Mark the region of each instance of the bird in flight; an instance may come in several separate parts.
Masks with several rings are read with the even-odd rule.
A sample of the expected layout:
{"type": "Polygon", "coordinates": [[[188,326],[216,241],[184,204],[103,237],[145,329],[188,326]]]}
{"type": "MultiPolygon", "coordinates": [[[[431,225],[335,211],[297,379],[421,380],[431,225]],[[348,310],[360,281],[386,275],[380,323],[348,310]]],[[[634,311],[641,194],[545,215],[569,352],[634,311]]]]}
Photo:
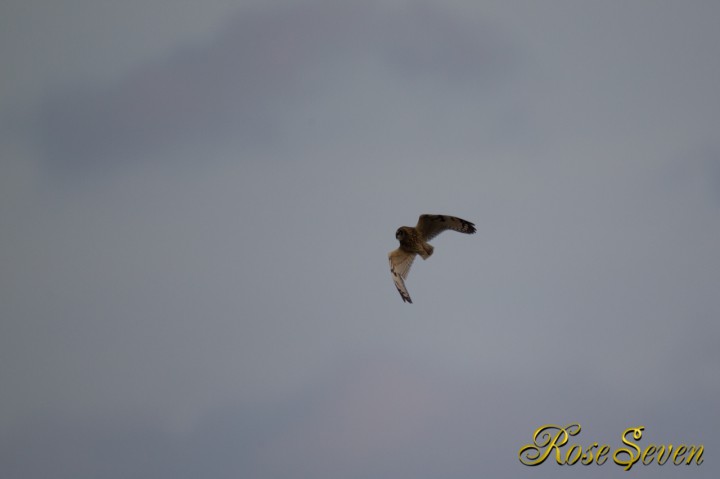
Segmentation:
{"type": "Polygon", "coordinates": [[[424,261],[433,254],[434,247],[426,242],[446,230],[452,230],[468,234],[472,234],[476,232],[475,224],[453,216],[424,214],[419,217],[418,224],[414,227],[402,226],[397,229],[395,237],[401,245],[388,255],[391,274],[395,285],[404,302],[413,303],[404,283],[413,261],[418,253],[424,261]]]}

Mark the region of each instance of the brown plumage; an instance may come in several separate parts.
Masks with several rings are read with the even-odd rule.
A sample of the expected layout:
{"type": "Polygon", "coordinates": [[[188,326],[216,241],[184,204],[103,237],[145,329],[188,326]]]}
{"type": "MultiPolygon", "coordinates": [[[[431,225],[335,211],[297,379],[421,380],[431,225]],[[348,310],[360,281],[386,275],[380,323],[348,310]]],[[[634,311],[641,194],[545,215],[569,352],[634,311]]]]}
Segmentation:
{"type": "Polygon", "coordinates": [[[413,261],[416,255],[420,255],[424,260],[433,255],[434,247],[426,242],[446,230],[452,230],[468,234],[472,234],[476,232],[475,224],[453,216],[424,214],[419,217],[416,227],[401,226],[396,232],[396,237],[401,245],[388,255],[391,273],[394,283],[404,302],[413,303],[405,286],[404,281],[408,274],[413,261]]]}

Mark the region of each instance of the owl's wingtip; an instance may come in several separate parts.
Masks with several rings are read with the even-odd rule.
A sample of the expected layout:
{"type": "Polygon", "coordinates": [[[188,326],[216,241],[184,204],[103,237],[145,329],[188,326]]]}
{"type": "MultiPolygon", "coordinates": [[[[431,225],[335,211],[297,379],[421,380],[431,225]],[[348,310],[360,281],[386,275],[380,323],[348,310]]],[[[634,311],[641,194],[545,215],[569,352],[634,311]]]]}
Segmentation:
{"type": "Polygon", "coordinates": [[[396,288],[401,297],[404,303],[405,302],[413,304],[409,294],[396,285],[396,288]]]}
{"type": "Polygon", "coordinates": [[[460,219],[461,223],[462,222],[464,232],[467,234],[472,234],[476,233],[477,230],[475,224],[469,221],[460,219]]]}

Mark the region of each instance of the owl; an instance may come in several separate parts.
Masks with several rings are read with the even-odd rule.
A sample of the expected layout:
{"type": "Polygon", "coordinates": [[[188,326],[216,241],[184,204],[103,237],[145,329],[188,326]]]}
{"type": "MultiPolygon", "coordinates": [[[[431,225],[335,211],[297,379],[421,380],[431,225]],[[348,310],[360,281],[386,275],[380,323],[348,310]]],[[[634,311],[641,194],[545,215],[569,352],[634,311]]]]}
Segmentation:
{"type": "Polygon", "coordinates": [[[413,303],[404,283],[414,259],[419,254],[423,260],[431,256],[434,250],[433,246],[426,242],[446,230],[452,230],[468,234],[472,234],[476,232],[475,224],[453,216],[424,214],[419,217],[418,224],[414,227],[403,226],[398,228],[395,235],[400,244],[398,248],[388,254],[391,274],[395,285],[404,302],[413,303]]]}

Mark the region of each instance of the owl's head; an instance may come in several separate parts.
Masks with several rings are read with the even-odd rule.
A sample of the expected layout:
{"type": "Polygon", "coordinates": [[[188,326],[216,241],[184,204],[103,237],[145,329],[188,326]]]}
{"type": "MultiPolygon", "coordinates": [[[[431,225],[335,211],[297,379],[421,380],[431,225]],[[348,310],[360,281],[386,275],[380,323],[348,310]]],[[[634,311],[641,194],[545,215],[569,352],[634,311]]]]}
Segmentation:
{"type": "Polygon", "coordinates": [[[399,228],[398,228],[396,232],[396,239],[402,241],[407,235],[407,233],[405,232],[403,227],[399,228]]]}

